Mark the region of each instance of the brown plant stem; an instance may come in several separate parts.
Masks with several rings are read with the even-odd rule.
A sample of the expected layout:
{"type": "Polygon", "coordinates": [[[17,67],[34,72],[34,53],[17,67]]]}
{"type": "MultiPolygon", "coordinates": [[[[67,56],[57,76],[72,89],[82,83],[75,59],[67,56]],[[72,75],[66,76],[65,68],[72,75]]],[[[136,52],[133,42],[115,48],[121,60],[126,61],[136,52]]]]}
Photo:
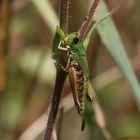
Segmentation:
{"type": "Polygon", "coordinates": [[[61,12],[60,17],[60,27],[64,32],[66,35],[68,31],[68,20],[69,14],[68,16],[69,12],[69,0],[61,0],[61,3],[60,14],[61,12]]]}
{"type": "MultiPolygon", "coordinates": [[[[45,132],[44,140],[51,140],[53,130],[54,126],[54,125],[58,111],[60,102],[61,95],[65,79],[66,79],[67,75],[67,73],[62,70],[59,65],[58,63],[57,70],[56,80],[53,96],[51,102],[49,113],[47,124],[47,126],[45,132]]],[[[61,0],[60,19],[60,25],[61,29],[65,32],[65,34],[67,33],[68,19],[68,14],[69,0],[61,0]]],[[[57,60],[61,63],[59,64],[63,64],[64,61],[63,60],[64,56],[60,56],[59,60],[57,60]]]]}
{"type": "Polygon", "coordinates": [[[46,129],[45,133],[44,140],[51,140],[53,130],[54,124],[57,114],[59,106],[61,94],[64,83],[65,80],[67,75],[62,71],[58,72],[57,73],[57,74],[55,86],[54,93],[52,98],[51,105],[50,107],[48,120],[46,129]]]}
{"type": "Polygon", "coordinates": [[[79,30],[81,37],[82,38],[83,38],[90,23],[94,14],[99,2],[99,0],[94,0],[94,1],[90,9],[89,10],[89,11],[82,25],[79,30]]]}

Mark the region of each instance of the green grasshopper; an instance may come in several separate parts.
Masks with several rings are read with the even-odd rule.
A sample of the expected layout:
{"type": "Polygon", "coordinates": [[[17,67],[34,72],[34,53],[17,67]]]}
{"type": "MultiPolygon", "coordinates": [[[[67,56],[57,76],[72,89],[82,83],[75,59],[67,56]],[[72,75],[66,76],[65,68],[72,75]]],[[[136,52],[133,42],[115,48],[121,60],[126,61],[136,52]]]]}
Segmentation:
{"type": "Polygon", "coordinates": [[[52,53],[53,51],[53,57],[57,62],[57,55],[59,51],[63,51],[66,52],[66,56],[65,61],[66,61],[66,65],[64,66],[61,64],[60,64],[62,69],[67,72],[68,72],[70,83],[75,104],[76,107],[78,112],[83,119],[81,130],[83,131],[85,127],[84,115],[85,109],[85,100],[87,97],[88,101],[91,101],[92,100],[90,95],[88,93],[88,87],[89,75],[88,64],[86,54],[86,48],[84,45],[85,43],[83,42],[88,42],[89,39],[87,38],[90,36],[91,32],[95,27],[96,25],[108,17],[111,14],[109,14],[97,22],[92,21],[87,31],[85,38],[81,38],[79,32],[74,32],[70,34],[66,35],[64,33],[57,25],[54,41],[53,48],[52,53]]]}
{"type": "Polygon", "coordinates": [[[85,126],[84,116],[85,108],[85,100],[86,98],[91,101],[92,100],[88,93],[88,85],[89,75],[88,64],[86,54],[86,50],[83,44],[83,42],[80,36],[80,33],[78,32],[74,32],[70,34],[65,36],[62,30],[58,27],[57,28],[57,32],[58,32],[61,39],[60,40],[58,47],[59,50],[67,52],[66,53],[66,64],[65,68],[62,64],[62,69],[67,72],[68,72],[70,83],[75,104],[76,107],[78,112],[83,119],[83,121],[81,129],[83,132],[83,130],[85,126]]]}

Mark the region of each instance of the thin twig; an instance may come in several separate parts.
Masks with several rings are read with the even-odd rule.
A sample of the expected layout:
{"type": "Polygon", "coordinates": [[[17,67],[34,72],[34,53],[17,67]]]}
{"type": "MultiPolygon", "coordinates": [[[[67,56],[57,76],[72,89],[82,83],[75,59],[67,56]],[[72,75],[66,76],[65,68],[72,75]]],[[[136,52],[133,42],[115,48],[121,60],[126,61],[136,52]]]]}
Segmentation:
{"type": "Polygon", "coordinates": [[[90,23],[94,14],[99,2],[99,0],[95,0],[92,5],[85,19],[85,20],[79,30],[81,37],[82,38],[83,38],[90,23]]]}
{"type": "Polygon", "coordinates": [[[66,35],[68,31],[68,24],[69,10],[69,0],[61,0],[61,6],[60,11],[61,9],[60,13],[61,11],[60,18],[60,27],[64,32],[66,35]]]}
{"type": "MultiPolygon", "coordinates": [[[[62,69],[58,67],[60,66],[57,66],[57,73],[55,86],[53,96],[51,102],[49,113],[48,121],[47,122],[47,126],[45,132],[44,140],[51,140],[53,130],[55,121],[56,119],[57,114],[60,102],[60,99],[64,83],[65,80],[67,76],[67,73],[62,70],[62,69]]],[[[67,33],[68,17],[69,7],[68,9],[69,5],[69,0],[61,0],[61,8],[60,12],[61,10],[60,17],[60,26],[63,30],[66,34],[67,33]]],[[[62,63],[63,65],[64,60],[62,55],[62,58],[61,55],[59,59],[61,65],[62,63]]]]}
{"type": "Polygon", "coordinates": [[[57,72],[57,74],[55,86],[54,92],[51,103],[49,114],[47,125],[45,133],[44,140],[51,140],[51,138],[53,130],[54,125],[58,110],[60,101],[61,94],[64,83],[65,80],[67,75],[63,72],[65,71],[59,71],[61,72],[57,72]]]}

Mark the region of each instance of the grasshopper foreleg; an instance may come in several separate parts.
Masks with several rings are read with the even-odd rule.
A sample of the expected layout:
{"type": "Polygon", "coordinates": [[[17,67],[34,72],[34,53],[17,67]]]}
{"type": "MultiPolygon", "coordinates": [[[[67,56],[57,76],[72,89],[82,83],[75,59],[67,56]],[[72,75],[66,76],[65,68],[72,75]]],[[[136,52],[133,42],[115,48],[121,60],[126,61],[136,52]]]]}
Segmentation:
{"type": "Polygon", "coordinates": [[[67,51],[67,53],[68,59],[65,67],[61,64],[60,64],[63,70],[67,72],[68,72],[68,70],[70,66],[70,61],[71,59],[69,50],[70,48],[70,46],[66,45],[66,47],[61,47],[61,45],[63,42],[61,40],[58,46],[58,50],[59,49],[63,51],[67,51]]]}

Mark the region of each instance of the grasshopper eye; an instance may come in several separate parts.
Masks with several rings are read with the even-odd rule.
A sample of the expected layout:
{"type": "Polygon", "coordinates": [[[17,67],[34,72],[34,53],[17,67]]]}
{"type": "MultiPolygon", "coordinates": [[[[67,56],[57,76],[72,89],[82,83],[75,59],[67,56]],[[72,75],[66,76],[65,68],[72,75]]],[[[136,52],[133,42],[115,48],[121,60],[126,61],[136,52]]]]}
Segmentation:
{"type": "Polygon", "coordinates": [[[73,43],[76,44],[79,42],[79,39],[80,38],[76,37],[73,39],[73,43]]]}

